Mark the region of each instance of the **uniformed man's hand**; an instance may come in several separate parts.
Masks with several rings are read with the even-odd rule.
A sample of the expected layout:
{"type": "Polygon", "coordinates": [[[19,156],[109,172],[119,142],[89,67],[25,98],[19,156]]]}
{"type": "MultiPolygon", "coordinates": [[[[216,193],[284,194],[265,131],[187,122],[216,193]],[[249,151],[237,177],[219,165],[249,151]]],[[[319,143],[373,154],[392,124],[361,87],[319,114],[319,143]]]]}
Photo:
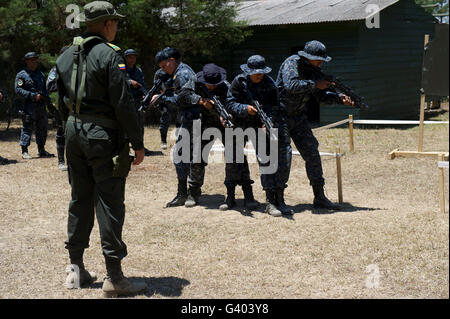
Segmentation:
{"type": "Polygon", "coordinates": [[[210,110],[212,109],[214,105],[214,101],[206,98],[200,98],[199,103],[201,105],[207,109],[210,110]]]}
{"type": "Polygon", "coordinates": [[[134,80],[131,80],[131,86],[132,84],[133,88],[137,88],[141,87],[141,84],[138,82],[134,80]]]}
{"type": "Polygon", "coordinates": [[[355,104],[350,97],[344,94],[343,93],[340,97],[342,103],[345,105],[354,107],[355,104]]]}
{"type": "Polygon", "coordinates": [[[142,163],[144,159],[145,155],[145,149],[143,148],[139,150],[136,150],[135,153],[135,158],[132,164],[134,165],[138,165],[142,163]]]}
{"type": "Polygon", "coordinates": [[[0,93],[0,102],[4,101],[3,100],[3,95],[4,94],[0,93]]]}
{"type": "Polygon", "coordinates": [[[253,106],[251,105],[247,105],[247,111],[249,115],[255,115],[257,113],[257,109],[253,106]]]}
{"type": "Polygon", "coordinates": [[[43,97],[41,94],[37,94],[35,97],[35,101],[37,102],[41,100],[43,97]]]}
{"type": "Polygon", "coordinates": [[[153,95],[150,103],[151,104],[155,103],[153,102],[161,95],[153,95]]]}
{"type": "Polygon", "coordinates": [[[332,85],[332,82],[330,82],[326,80],[319,80],[315,82],[315,87],[319,89],[323,90],[327,88],[331,85],[332,85]]]}
{"type": "MultiPolygon", "coordinates": [[[[222,116],[220,116],[220,121],[223,127],[226,127],[226,123],[222,116]]],[[[234,119],[233,118],[232,114],[231,116],[230,114],[230,120],[234,119]]]]}

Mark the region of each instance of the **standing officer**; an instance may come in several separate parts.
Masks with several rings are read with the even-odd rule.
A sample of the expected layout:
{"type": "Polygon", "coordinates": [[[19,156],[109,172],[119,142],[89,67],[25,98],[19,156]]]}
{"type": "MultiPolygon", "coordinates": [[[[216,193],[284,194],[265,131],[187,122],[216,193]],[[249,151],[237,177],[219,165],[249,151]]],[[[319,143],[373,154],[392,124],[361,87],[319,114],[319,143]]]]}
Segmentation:
{"type": "MultiPolygon", "coordinates": [[[[142,136],[144,136],[145,117],[145,113],[142,111],[138,111],[141,105],[141,101],[147,92],[145,85],[144,77],[142,69],[136,65],[137,55],[136,51],[133,49],[129,49],[124,52],[124,54],[127,66],[127,75],[128,77],[127,82],[130,89],[130,93],[134,103],[136,110],[138,114],[139,127],[141,131],[142,136]]],[[[145,148],[145,156],[151,156],[151,151],[145,148]]]]}
{"type": "MultiPolygon", "coordinates": [[[[58,168],[62,171],[67,171],[67,167],[65,163],[65,158],[64,154],[65,150],[65,146],[64,127],[60,112],[55,110],[54,115],[57,128],[56,137],[56,144],[58,160],[58,168]]],[[[49,73],[46,82],[46,88],[49,93],[57,92],[57,75],[56,66],[54,66],[49,73]]],[[[59,55],[61,55],[69,46],[64,46],[60,51],[59,55]]]]}
{"type": "Polygon", "coordinates": [[[31,135],[35,128],[36,141],[38,148],[39,158],[55,157],[44,149],[47,137],[47,128],[48,122],[46,109],[46,105],[50,103],[50,98],[45,86],[46,78],[43,72],[38,69],[39,60],[38,62],[39,55],[34,52],[29,52],[23,57],[27,67],[18,73],[15,80],[15,90],[16,94],[23,98],[24,102],[20,113],[22,113],[22,126],[19,146],[20,145],[22,149],[22,159],[32,159],[28,152],[28,146],[30,145],[31,135]]]}
{"type": "MultiPolygon", "coordinates": [[[[160,103],[158,106],[161,114],[160,119],[160,124],[159,128],[161,140],[161,146],[160,144],[161,149],[166,150],[167,148],[167,136],[170,125],[173,117],[177,118],[177,127],[181,126],[180,125],[178,119],[178,112],[177,108],[172,106],[169,104],[160,103]]],[[[171,77],[164,72],[160,69],[155,73],[154,80],[155,83],[158,79],[162,79],[165,88],[171,77]]]]}
{"type": "Polygon", "coordinates": [[[94,222],[94,209],[97,217],[107,274],[102,287],[105,297],[135,294],[146,289],[145,283],[134,283],[123,276],[121,265],[121,261],[127,254],[127,248],[122,239],[122,231],[125,215],[124,199],[126,178],[131,164],[138,165],[143,161],[144,155],[143,139],[139,128],[137,115],[128,92],[125,61],[120,49],[107,41],[114,41],[118,25],[118,20],[124,17],[118,14],[112,5],[105,1],[94,1],[84,6],[83,12],[77,17],[77,21],[86,22],[88,32],[79,37],[74,38],[73,44],[57,60],[59,102],[66,124],[66,149],[72,195],[69,207],[68,226],[68,238],[66,242],[71,264],[77,265],[80,270],[81,284],[88,284],[95,280],[89,272],[85,270],[83,260],[84,250],[89,247],[89,238],[94,222]],[[129,142],[135,152],[134,162],[129,155],[129,142]]]}
{"type": "Polygon", "coordinates": [[[280,94],[280,102],[287,112],[287,121],[290,135],[293,140],[296,147],[305,161],[306,172],[314,193],[314,207],[323,208],[335,210],[339,209],[339,205],[333,203],[324,195],[324,181],[320,155],[318,149],[319,143],[313,134],[307,119],[306,113],[308,109],[321,102],[329,104],[343,104],[353,106],[354,104],[348,96],[341,94],[339,95],[329,88],[332,83],[327,81],[321,77],[320,67],[324,62],[328,62],[332,59],[327,55],[325,45],[318,41],[314,40],[306,43],[303,51],[299,51],[298,54],[291,56],[284,61],[280,68],[277,79],[277,84],[280,94]]]}
{"type": "Polygon", "coordinates": [[[178,133],[177,142],[174,150],[174,154],[182,155],[183,149],[179,146],[188,141],[182,141],[183,135],[181,132],[189,133],[190,140],[189,145],[191,151],[189,152],[190,158],[178,160],[174,157],[174,163],[176,170],[178,182],[178,187],[177,194],[173,200],[166,204],[167,207],[184,206],[189,195],[189,200],[188,204],[197,203],[198,199],[201,194],[200,187],[198,183],[199,177],[195,175],[201,174],[201,170],[196,166],[191,166],[192,160],[194,155],[192,151],[192,141],[194,121],[200,119],[200,112],[199,105],[211,110],[213,105],[203,98],[196,94],[193,88],[193,84],[196,80],[196,75],[190,66],[181,62],[181,54],[178,49],[168,47],[157,53],[155,59],[157,64],[163,72],[169,75],[169,80],[167,80],[167,88],[171,88],[171,94],[153,95],[152,102],[159,98],[159,102],[173,107],[179,110],[182,124],[178,133]],[[183,98],[179,100],[179,95],[184,87],[183,98]],[[187,188],[188,176],[189,178],[189,194],[187,188]]]}
{"type": "MultiPolygon", "coordinates": [[[[185,92],[188,96],[187,102],[189,103],[189,92],[193,91],[200,96],[199,102],[203,100],[207,103],[214,105],[215,103],[213,99],[214,95],[220,103],[225,104],[230,85],[226,80],[226,70],[212,63],[209,63],[204,66],[201,72],[197,73],[195,82],[190,82],[185,85],[180,94],[179,98],[182,104],[185,100],[185,92]]],[[[198,199],[191,194],[201,193],[200,189],[204,182],[205,168],[207,165],[207,158],[202,158],[210,153],[212,144],[217,136],[211,136],[208,140],[201,140],[201,146],[200,151],[202,155],[200,163],[193,162],[190,168],[191,171],[189,183],[190,187],[189,195],[185,203],[185,207],[194,207],[197,203],[198,199]],[[208,145],[209,149],[203,149],[208,145]]],[[[225,184],[227,187],[227,199],[220,207],[221,210],[226,210],[235,206],[235,187],[239,182],[235,177],[241,173],[239,164],[229,163],[225,163],[226,175],[225,184]]],[[[217,110],[210,110],[204,107],[199,107],[201,123],[201,137],[206,129],[213,128],[217,129],[220,133],[220,139],[225,146],[225,129],[219,114],[217,110]]],[[[246,196],[246,206],[255,208],[259,205],[254,199],[250,181],[244,188],[246,196]]]]}
{"type": "MultiPolygon", "coordinates": [[[[257,110],[250,99],[250,95],[260,103],[262,109],[272,121],[274,125],[278,130],[278,155],[277,162],[278,166],[276,172],[272,174],[261,173],[261,183],[266,193],[266,212],[273,216],[287,215],[292,214],[292,210],[287,207],[284,201],[284,190],[287,186],[290,170],[291,158],[292,154],[284,114],[284,110],[280,107],[277,89],[275,83],[272,78],[267,74],[271,72],[271,67],[266,66],[264,57],[259,55],[255,55],[248,58],[247,64],[240,65],[243,73],[235,77],[231,84],[227,100],[227,107],[237,120],[237,124],[244,129],[249,128],[259,129],[264,126],[257,114],[257,110]]],[[[269,139],[266,135],[264,140],[260,140],[259,136],[256,132],[256,143],[254,143],[260,169],[266,165],[261,162],[258,145],[261,143],[266,143],[266,150],[269,150],[269,139]]]]}

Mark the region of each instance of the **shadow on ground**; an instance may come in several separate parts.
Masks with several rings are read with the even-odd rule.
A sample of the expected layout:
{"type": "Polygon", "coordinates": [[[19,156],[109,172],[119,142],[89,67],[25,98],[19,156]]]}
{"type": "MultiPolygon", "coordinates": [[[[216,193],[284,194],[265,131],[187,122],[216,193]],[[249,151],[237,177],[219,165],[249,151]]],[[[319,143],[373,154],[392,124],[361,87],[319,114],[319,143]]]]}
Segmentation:
{"type": "MultiPolygon", "coordinates": [[[[160,295],[164,297],[180,297],[182,294],[183,288],[189,285],[190,283],[188,280],[181,278],[171,276],[169,277],[127,277],[131,282],[135,282],[144,281],[147,286],[146,292],[134,295],[137,296],[143,296],[150,297],[154,295],[160,295]]],[[[86,288],[95,289],[102,289],[103,282],[96,282],[86,288]]],[[[132,295],[127,297],[133,297],[132,295]]]]}
{"type": "MultiPolygon", "coordinates": [[[[213,209],[218,210],[220,206],[225,200],[225,196],[218,194],[205,194],[200,197],[198,206],[208,209],[213,209]]],[[[264,213],[264,206],[262,202],[256,210],[249,210],[244,207],[244,199],[240,198],[236,198],[236,206],[227,211],[235,211],[240,213],[246,217],[254,217],[253,213],[255,212],[260,213],[264,213]]]]}

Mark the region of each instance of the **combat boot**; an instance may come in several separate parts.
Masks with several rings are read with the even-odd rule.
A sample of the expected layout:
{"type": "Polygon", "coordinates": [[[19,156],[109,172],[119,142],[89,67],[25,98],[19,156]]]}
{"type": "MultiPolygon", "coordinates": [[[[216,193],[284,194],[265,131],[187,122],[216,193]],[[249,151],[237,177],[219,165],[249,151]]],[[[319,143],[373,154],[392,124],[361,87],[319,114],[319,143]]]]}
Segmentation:
{"type": "Polygon", "coordinates": [[[84,265],[83,258],[83,253],[78,251],[69,251],[70,259],[71,264],[66,268],[67,277],[65,282],[66,288],[70,289],[79,288],[84,287],[82,286],[93,284],[97,280],[97,276],[94,272],[90,272],[86,270],[84,265]]]}
{"type": "Polygon", "coordinates": [[[185,204],[187,197],[187,181],[185,180],[181,181],[180,179],[178,182],[178,189],[176,197],[173,200],[166,204],[166,207],[174,207],[181,206],[185,205],[185,204]]]}
{"type": "Polygon", "coordinates": [[[265,212],[275,217],[278,217],[282,215],[282,213],[277,209],[276,204],[276,195],[273,191],[267,190],[266,193],[266,205],[265,212]]]}
{"type": "Polygon", "coordinates": [[[29,155],[28,151],[28,148],[26,146],[22,146],[22,158],[25,159],[31,159],[33,158],[29,155]]]}
{"type": "Polygon", "coordinates": [[[138,294],[145,291],[147,287],[146,283],[141,281],[139,282],[132,282],[124,276],[122,272],[120,260],[107,260],[106,263],[107,273],[107,277],[105,277],[104,282],[102,287],[104,298],[114,298],[120,296],[130,296],[138,294]]]}
{"type": "Polygon", "coordinates": [[[64,154],[64,147],[59,147],[58,145],[57,149],[58,161],[58,168],[62,171],[67,171],[67,167],[65,163],[64,154]]]}
{"type": "Polygon", "coordinates": [[[235,196],[235,187],[227,186],[227,197],[225,201],[225,202],[220,205],[219,209],[223,211],[233,208],[235,205],[236,207],[235,196]]]}
{"type": "Polygon", "coordinates": [[[291,215],[293,214],[293,210],[288,207],[285,203],[284,198],[284,188],[280,189],[278,189],[274,192],[276,193],[277,207],[281,212],[284,215],[291,215]]]}
{"type": "Polygon", "coordinates": [[[190,208],[196,206],[198,202],[201,192],[200,188],[196,187],[190,187],[189,189],[187,198],[185,202],[185,207],[190,208]]]}
{"type": "Polygon", "coordinates": [[[244,194],[244,206],[249,209],[252,210],[256,209],[259,205],[259,204],[254,198],[254,197],[252,189],[252,186],[249,184],[245,185],[242,185],[242,189],[244,194]]]}
{"type": "Polygon", "coordinates": [[[45,146],[38,146],[38,151],[40,159],[41,158],[47,158],[54,157],[54,154],[52,154],[46,151],[44,147],[45,146]]]}
{"type": "Polygon", "coordinates": [[[80,267],[79,265],[74,264],[70,264],[66,269],[67,277],[65,283],[66,288],[70,289],[79,288],[89,285],[93,284],[97,280],[97,276],[95,272],[90,272],[85,269],[84,266],[80,267]]]}
{"type": "Polygon", "coordinates": [[[323,208],[331,210],[339,210],[341,207],[338,205],[333,203],[325,196],[324,191],[324,186],[322,185],[312,185],[313,190],[314,194],[314,200],[313,204],[315,208],[323,208]]]}

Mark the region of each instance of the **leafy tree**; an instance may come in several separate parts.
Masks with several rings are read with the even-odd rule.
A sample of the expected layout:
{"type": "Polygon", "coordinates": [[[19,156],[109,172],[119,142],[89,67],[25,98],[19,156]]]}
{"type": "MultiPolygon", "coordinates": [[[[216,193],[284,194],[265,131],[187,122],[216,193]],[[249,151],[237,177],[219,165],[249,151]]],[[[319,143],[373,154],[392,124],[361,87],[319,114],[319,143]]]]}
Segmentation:
{"type": "MultiPolygon", "coordinates": [[[[109,0],[122,13],[128,17],[119,25],[119,34],[114,42],[124,50],[132,47],[140,53],[139,61],[142,65],[148,79],[156,69],[154,59],[156,52],[167,46],[178,47],[184,54],[184,58],[187,62],[204,57],[211,57],[219,53],[222,48],[241,42],[249,33],[242,23],[235,22],[236,12],[235,7],[230,4],[241,1],[217,0],[109,0]]],[[[65,11],[69,4],[77,4],[80,10],[88,1],[62,0],[0,0],[0,87],[5,90],[12,96],[15,75],[24,65],[22,58],[27,51],[35,51],[41,54],[42,69],[48,71],[54,63],[61,47],[71,42],[73,37],[79,34],[80,30],[67,28],[66,20],[71,13],[65,11]]]]}
{"type": "MultiPolygon", "coordinates": [[[[449,7],[449,0],[415,0],[416,3],[422,6],[424,6],[424,9],[428,12],[432,14],[447,13],[448,13],[449,7]]],[[[448,23],[448,17],[447,15],[446,19],[442,19],[439,21],[448,23]]]]}

